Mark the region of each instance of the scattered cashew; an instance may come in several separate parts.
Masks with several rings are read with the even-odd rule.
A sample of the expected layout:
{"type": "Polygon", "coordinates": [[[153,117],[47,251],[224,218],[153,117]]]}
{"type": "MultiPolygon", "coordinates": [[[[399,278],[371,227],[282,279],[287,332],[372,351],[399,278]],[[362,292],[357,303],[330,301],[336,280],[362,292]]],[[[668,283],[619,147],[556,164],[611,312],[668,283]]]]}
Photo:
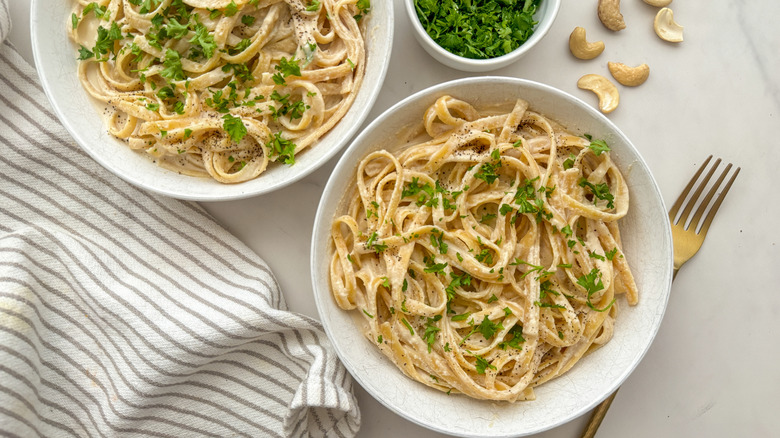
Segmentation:
{"type": "Polygon", "coordinates": [[[569,39],[569,45],[571,53],[576,57],[584,60],[593,59],[603,52],[605,46],[602,41],[590,42],[586,41],[586,32],[584,28],[580,27],[576,27],[572,32],[569,39]]]}
{"type": "Polygon", "coordinates": [[[665,7],[669,5],[672,1],[673,0],[642,0],[647,4],[656,7],[665,7]]]}
{"type": "Polygon", "coordinates": [[[609,113],[616,109],[619,103],[619,93],[617,87],[605,77],[597,74],[587,74],[578,79],[577,86],[582,89],[593,91],[599,97],[599,108],[603,114],[609,113]]]}
{"type": "Polygon", "coordinates": [[[605,27],[613,31],[618,31],[624,29],[626,26],[622,15],[620,11],[620,0],[599,0],[598,7],[598,16],[605,27]]]}
{"type": "Polygon", "coordinates": [[[668,8],[664,8],[659,10],[654,20],[654,29],[656,33],[661,39],[671,42],[683,42],[683,27],[675,22],[673,16],[673,11],[668,8]]]}
{"type": "Polygon", "coordinates": [[[608,62],[608,68],[613,77],[621,84],[627,86],[636,86],[640,85],[646,81],[649,75],[650,70],[648,64],[642,64],[636,67],[630,67],[622,63],[608,62]]]}

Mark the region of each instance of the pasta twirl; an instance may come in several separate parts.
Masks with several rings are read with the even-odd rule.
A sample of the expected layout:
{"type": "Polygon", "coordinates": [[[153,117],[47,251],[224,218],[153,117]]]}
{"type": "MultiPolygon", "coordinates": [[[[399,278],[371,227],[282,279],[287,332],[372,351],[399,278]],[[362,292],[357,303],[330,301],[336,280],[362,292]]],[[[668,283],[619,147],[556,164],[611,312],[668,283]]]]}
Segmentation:
{"type": "Polygon", "coordinates": [[[144,151],[163,167],[189,175],[210,177],[225,184],[252,180],[264,172],[271,161],[293,165],[297,154],[313,145],[347,113],[362,82],[365,68],[365,49],[360,24],[369,4],[364,0],[102,0],[96,1],[78,0],[68,25],[69,35],[79,48],[78,76],[87,92],[106,106],[105,113],[109,133],[127,142],[131,148],[144,151]]]}
{"type": "Polygon", "coordinates": [[[623,252],[617,220],[627,213],[630,197],[623,177],[611,159],[606,142],[572,135],[556,123],[529,109],[527,103],[519,99],[510,113],[481,113],[468,103],[444,95],[423,116],[424,138],[393,154],[384,149],[369,154],[358,164],[353,192],[348,194],[331,230],[332,256],[329,269],[332,294],[340,308],[358,313],[367,337],[408,376],[436,389],[482,399],[512,401],[534,399],[533,388],[568,371],[582,357],[610,340],[618,309],[617,295],[624,294],[629,305],[637,304],[638,291],[623,252]]]}

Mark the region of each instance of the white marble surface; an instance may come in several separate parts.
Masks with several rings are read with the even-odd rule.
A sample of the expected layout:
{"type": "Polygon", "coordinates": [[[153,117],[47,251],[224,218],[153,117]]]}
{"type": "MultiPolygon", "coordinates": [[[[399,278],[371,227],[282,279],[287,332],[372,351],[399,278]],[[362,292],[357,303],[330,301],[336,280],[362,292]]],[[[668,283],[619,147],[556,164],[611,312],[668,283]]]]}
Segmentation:
{"type": "MultiPolygon", "coordinates": [[[[678,275],[660,332],[644,360],[624,385],[599,431],[598,437],[778,436],[780,429],[777,395],[780,388],[780,324],[780,280],[778,234],[780,203],[773,176],[780,161],[780,142],[775,134],[780,127],[780,29],[773,20],[780,15],[780,2],[772,0],[738,0],[708,3],[676,0],[671,4],[678,22],[685,26],[685,42],[675,45],[658,40],[651,27],[655,9],[638,0],[624,0],[622,9],[628,28],[618,33],[609,32],[597,21],[595,0],[565,0],[555,24],[542,43],[516,64],[494,73],[542,81],[596,104],[596,97],[576,88],[576,80],[585,73],[608,74],[605,62],[646,63],[652,68],[649,80],[638,88],[621,87],[621,106],[609,116],[633,141],[654,173],[667,204],[671,204],[702,160],[711,153],[743,168],[711,229],[702,250],[678,275]],[[587,28],[589,40],[600,39],[606,43],[606,51],[593,61],[576,61],[567,50],[568,35],[576,25],[587,28]]],[[[308,262],[312,222],[323,185],[336,162],[336,158],[309,177],[278,192],[249,200],[203,204],[217,219],[266,260],[276,274],[291,309],[317,318],[311,290],[308,262]]],[[[470,75],[437,64],[417,45],[400,0],[395,3],[395,37],[391,68],[369,121],[397,101],[415,91],[446,80],[470,75]]],[[[358,388],[363,421],[359,437],[439,437],[393,414],[358,388]]],[[[13,27],[10,40],[30,63],[29,0],[10,0],[13,27]]],[[[551,438],[579,436],[588,415],[537,436],[551,438]]]]}

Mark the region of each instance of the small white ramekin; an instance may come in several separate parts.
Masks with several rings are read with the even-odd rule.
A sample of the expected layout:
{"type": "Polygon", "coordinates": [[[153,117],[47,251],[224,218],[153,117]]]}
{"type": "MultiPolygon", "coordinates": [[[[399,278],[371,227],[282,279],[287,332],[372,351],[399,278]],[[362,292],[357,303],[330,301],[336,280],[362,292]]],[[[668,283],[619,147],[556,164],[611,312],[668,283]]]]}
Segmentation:
{"type": "Polygon", "coordinates": [[[495,70],[513,63],[521,57],[546,35],[555,20],[562,0],[543,0],[540,5],[535,15],[538,21],[536,28],[530,38],[515,50],[503,56],[487,59],[471,59],[456,55],[439,46],[427,33],[420,22],[414,4],[414,0],[404,0],[408,15],[414,29],[414,34],[419,43],[430,55],[443,64],[462,71],[473,72],[483,72],[495,70]]]}

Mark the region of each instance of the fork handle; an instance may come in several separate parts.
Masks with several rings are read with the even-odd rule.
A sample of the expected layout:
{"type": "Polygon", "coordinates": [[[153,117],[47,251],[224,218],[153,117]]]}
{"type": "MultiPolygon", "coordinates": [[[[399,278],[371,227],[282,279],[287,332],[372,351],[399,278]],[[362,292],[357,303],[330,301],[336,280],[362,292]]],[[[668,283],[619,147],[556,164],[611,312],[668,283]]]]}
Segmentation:
{"type": "Polygon", "coordinates": [[[582,435],[582,438],[593,438],[597,432],[601,423],[609,409],[611,404],[620,388],[618,388],[607,398],[603,401],[594,409],[587,426],[582,435]]]}
{"type": "MultiPolygon", "coordinates": [[[[618,387],[610,396],[603,401],[595,408],[581,437],[582,438],[593,438],[597,432],[616,395],[620,388],[618,387]]],[[[673,281],[679,270],[678,266],[673,268],[673,281]]]]}

